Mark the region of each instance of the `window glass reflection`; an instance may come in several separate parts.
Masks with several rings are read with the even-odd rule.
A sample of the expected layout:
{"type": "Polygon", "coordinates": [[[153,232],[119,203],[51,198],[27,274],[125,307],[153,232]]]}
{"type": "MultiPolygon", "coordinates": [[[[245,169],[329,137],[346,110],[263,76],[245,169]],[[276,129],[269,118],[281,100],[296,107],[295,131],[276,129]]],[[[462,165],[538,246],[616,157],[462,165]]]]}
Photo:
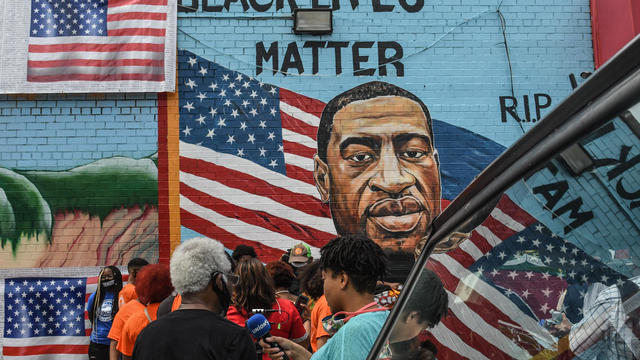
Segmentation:
{"type": "MultiPolygon", "coordinates": [[[[411,313],[408,308],[403,309],[379,358],[401,359],[418,358],[456,359],[460,358],[481,359],[550,359],[554,358],[605,359],[640,359],[640,121],[640,105],[636,105],[619,117],[612,120],[506,191],[488,217],[456,249],[431,255],[421,277],[432,271],[442,282],[447,295],[448,313],[440,322],[427,324],[413,323],[422,329],[413,331],[403,315],[411,313]],[[394,340],[394,334],[403,334],[394,340]]],[[[417,286],[410,294],[410,300],[420,299],[426,307],[433,297],[417,290],[417,286]]]]}

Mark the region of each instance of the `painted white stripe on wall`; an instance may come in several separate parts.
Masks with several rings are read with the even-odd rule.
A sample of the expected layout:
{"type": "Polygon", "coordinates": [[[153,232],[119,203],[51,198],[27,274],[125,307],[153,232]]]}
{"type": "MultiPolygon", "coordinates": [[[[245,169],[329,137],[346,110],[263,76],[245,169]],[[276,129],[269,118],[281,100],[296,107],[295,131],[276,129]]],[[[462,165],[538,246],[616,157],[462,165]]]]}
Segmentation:
{"type": "Polygon", "coordinates": [[[315,140],[305,135],[297,133],[285,128],[282,129],[283,135],[283,139],[287,141],[298,143],[313,149],[317,149],[317,144],[315,140]]]}
{"type": "Polygon", "coordinates": [[[248,174],[265,181],[274,186],[284,188],[297,193],[309,195],[314,197],[320,200],[320,196],[314,186],[299,180],[293,179],[281,174],[262,167],[249,160],[232,155],[219,152],[203,147],[179,141],[180,156],[192,159],[202,160],[237,171],[248,174]]]}
{"type": "MultiPolygon", "coordinates": [[[[289,248],[293,245],[300,242],[300,240],[294,239],[280,233],[277,233],[264,228],[243,222],[237,219],[226,217],[214,211],[196,204],[183,195],[180,195],[180,207],[184,210],[196,215],[237,236],[247,240],[258,242],[270,247],[285,250],[289,248]]],[[[319,257],[320,253],[317,247],[310,246],[313,257],[319,257]]]]}
{"type": "Polygon", "coordinates": [[[232,188],[215,181],[184,172],[180,172],[180,182],[200,191],[205,192],[211,196],[244,208],[256,211],[262,211],[284,219],[291,220],[314,228],[321,231],[336,234],[333,222],[330,218],[320,217],[308,214],[280,203],[269,198],[256,195],[238,189],[232,188]]]}
{"type": "Polygon", "coordinates": [[[306,112],[298,108],[283,101],[280,101],[280,107],[283,112],[291,116],[300,120],[309,125],[313,126],[317,128],[319,126],[320,120],[317,116],[306,112]]]}

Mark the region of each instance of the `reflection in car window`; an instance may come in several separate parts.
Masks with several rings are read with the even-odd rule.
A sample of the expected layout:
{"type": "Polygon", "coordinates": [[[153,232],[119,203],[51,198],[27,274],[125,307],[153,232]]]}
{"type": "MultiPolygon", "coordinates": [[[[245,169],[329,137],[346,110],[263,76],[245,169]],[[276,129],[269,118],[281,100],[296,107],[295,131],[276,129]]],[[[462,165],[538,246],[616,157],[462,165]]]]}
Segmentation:
{"type": "MultiPolygon", "coordinates": [[[[442,280],[448,296],[449,314],[430,330],[426,327],[416,336],[395,345],[392,336],[379,358],[428,358],[432,354],[439,359],[490,359],[507,358],[526,359],[535,358],[640,359],[640,103],[571,146],[539,169],[504,192],[490,215],[454,250],[430,256],[426,266],[442,280]]],[[[422,297],[425,304],[429,299],[417,290],[418,285],[411,290],[409,298],[422,297]]],[[[390,333],[397,333],[405,326],[400,316],[390,333]]]]}

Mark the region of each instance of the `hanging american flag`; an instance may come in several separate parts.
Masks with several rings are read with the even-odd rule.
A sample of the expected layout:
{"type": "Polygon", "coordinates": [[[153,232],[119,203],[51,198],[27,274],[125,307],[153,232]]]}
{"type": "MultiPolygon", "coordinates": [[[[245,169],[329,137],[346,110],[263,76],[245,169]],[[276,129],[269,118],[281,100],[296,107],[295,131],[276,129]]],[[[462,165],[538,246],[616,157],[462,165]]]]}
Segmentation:
{"type": "Polygon", "coordinates": [[[2,279],[0,295],[0,307],[3,311],[2,334],[2,358],[9,359],[86,359],[91,328],[86,311],[86,301],[91,293],[96,290],[97,277],[43,277],[10,277],[2,279]]]}
{"type": "Polygon", "coordinates": [[[555,234],[504,195],[488,218],[472,232],[470,239],[462,243],[459,249],[443,254],[432,255],[427,266],[436,272],[442,280],[450,298],[449,315],[431,331],[433,336],[430,340],[438,344],[438,358],[447,359],[467,358],[472,359],[527,359],[552,350],[555,340],[539,324],[540,319],[548,319],[561,302],[568,317],[575,323],[581,318],[582,301],[588,284],[600,282],[610,286],[626,278],[555,234]]]}
{"type": "Polygon", "coordinates": [[[51,82],[73,80],[108,81],[119,80],[138,80],[161,81],[165,80],[164,67],[164,53],[167,17],[167,0],[32,0],[27,77],[30,82],[51,82]]]}
{"type": "Polygon", "coordinates": [[[175,72],[177,0],[29,0],[25,1],[5,1],[0,16],[0,39],[3,44],[3,50],[0,56],[0,88],[3,93],[45,93],[152,92],[175,91],[175,72]]]}
{"type": "Polygon", "coordinates": [[[321,202],[313,181],[313,156],[316,151],[316,130],[324,103],[259,81],[206,60],[186,51],[179,51],[180,135],[180,194],[181,224],[202,234],[221,241],[230,249],[241,242],[255,246],[264,262],[278,259],[284,250],[301,241],[311,246],[315,257],[319,254],[317,250],[336,234],[328,207],[321,202]]]}

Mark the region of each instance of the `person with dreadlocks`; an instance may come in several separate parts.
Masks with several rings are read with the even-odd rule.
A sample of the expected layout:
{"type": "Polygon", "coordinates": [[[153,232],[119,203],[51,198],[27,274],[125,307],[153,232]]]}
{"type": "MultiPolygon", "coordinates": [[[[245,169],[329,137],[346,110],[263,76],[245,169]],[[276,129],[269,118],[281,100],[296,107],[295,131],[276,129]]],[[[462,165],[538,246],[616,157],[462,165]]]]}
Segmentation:
{"type": "Polygon", "coordinates": [[[272,359],[282,359],[284,351],[290,360],[351,359],[364,359],[369,352],[389,313],[387,309],[378,305],[374,300],[374,292],[377,282],[383,278],[386,272],[386,256],[379,245],[367,238],[357,235],[347,235],[334,238],[321,249],[321,261],[325,297],[333,315],[322,320],[322,325],[332,337],[319,349],[313,355],[305,349],[289,340],[274,335],[266,339],[270,343],[277,343],[279,348],[274,347],[263,341],[259,342],[272,359]]]}
{"type": "Polygon", "coordinates": [[[114,266],[108,266],[101,269],[98,279],[97,289],[95,293],[91,294],[87,302],[87,310],[92,329],[88,353],[90,360],[108,360],[109,356],[110,342],[108,335],[112,325],[113,320],[118,310],[118,294],[122,288],[122,276],[120,270],[114,266]]]}

